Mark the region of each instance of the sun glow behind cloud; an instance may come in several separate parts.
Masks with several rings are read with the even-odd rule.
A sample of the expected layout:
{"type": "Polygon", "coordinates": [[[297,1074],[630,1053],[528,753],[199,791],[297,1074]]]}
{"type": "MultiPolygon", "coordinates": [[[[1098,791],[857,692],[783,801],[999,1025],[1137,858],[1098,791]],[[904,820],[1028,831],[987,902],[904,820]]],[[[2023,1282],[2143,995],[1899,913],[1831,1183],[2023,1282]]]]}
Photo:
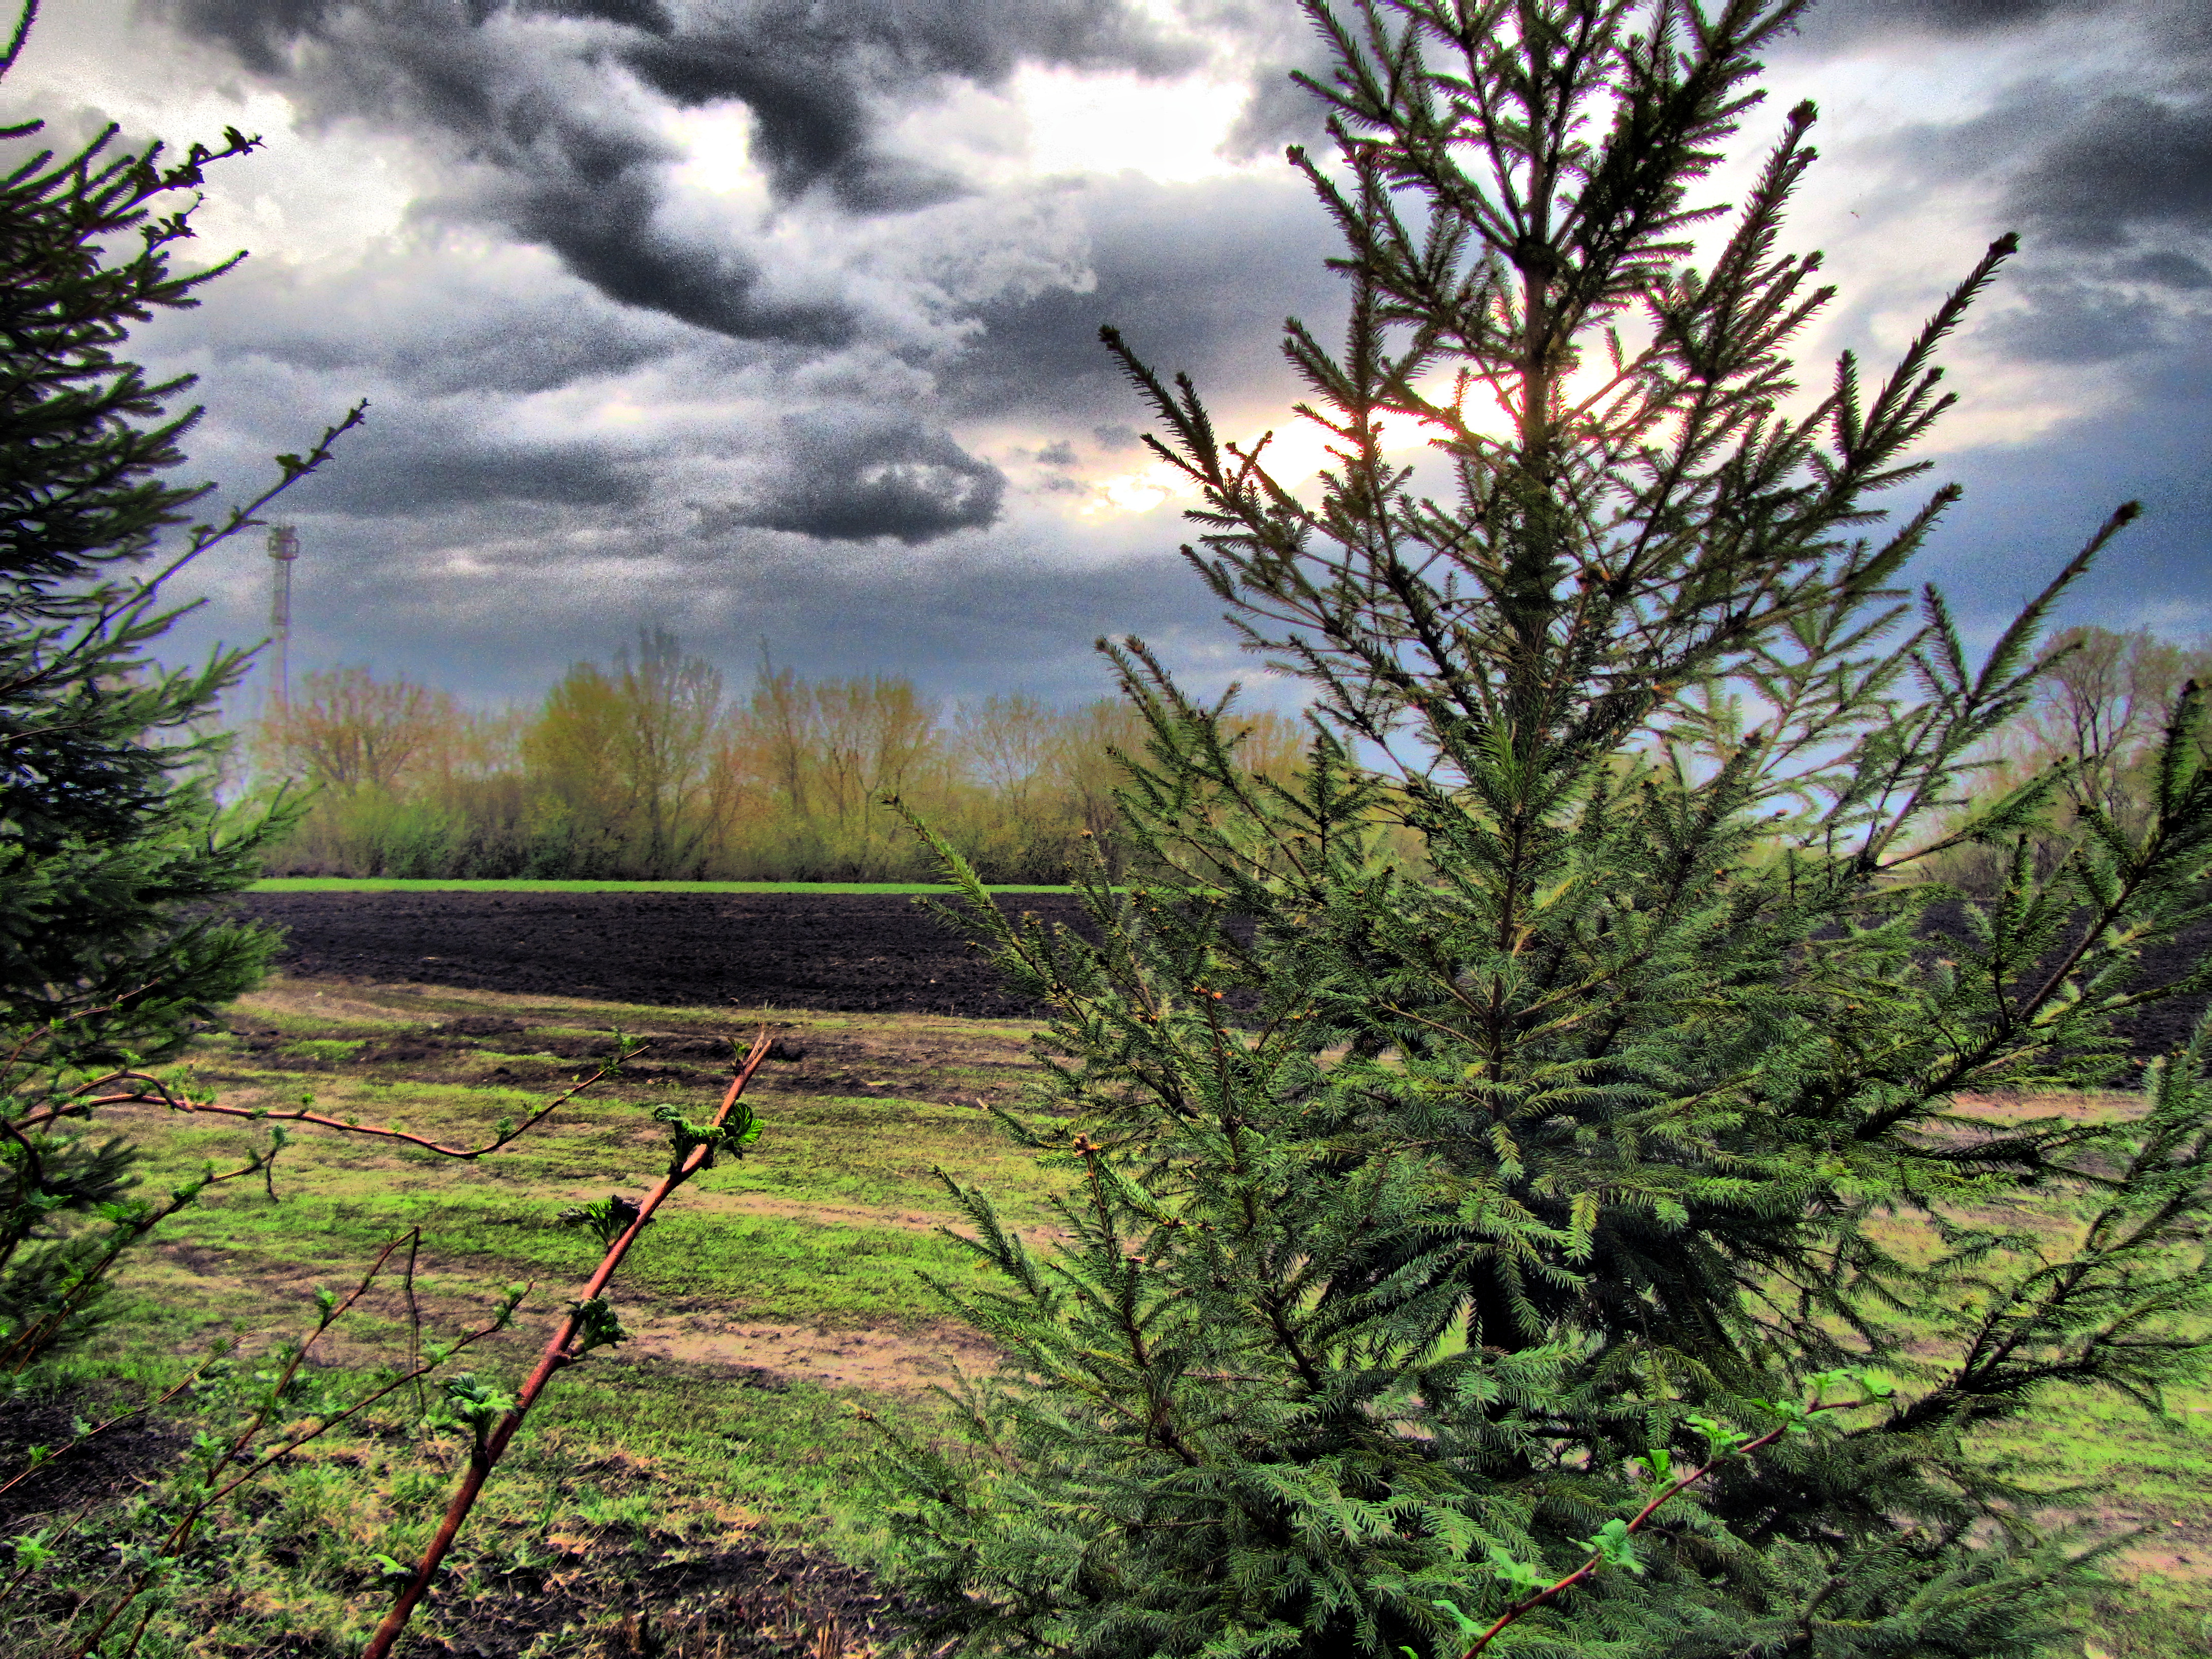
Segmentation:
{"type": "Polygon", "coordinates": [[[1016,74],[1007,94],[1026,126],[1028,168],[1041,175],[1134,172],[1164,183],[1188,183],[1237,170],[1221,152],[1249,94],[1245,85],[1201,76],[1169,81],[1146,79],[1125,72],[1101,73],[1030,64],[1016,74]]]}

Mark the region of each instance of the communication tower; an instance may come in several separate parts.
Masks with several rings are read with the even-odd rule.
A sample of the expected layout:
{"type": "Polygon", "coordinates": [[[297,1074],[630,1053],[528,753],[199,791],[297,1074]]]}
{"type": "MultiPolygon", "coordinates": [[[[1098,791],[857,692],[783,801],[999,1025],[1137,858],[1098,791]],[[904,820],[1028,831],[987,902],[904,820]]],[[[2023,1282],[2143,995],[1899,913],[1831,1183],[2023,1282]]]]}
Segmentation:
{"type": "Polygon", "coordinates": [[[289,654],[292,568],[299,555],[299,536],[295,528],[289,525],[271,526],[268,538],[268,555],[273,562],[270,621],[275,647],[275,696],[278,709],[289,708],[289,654]]]}

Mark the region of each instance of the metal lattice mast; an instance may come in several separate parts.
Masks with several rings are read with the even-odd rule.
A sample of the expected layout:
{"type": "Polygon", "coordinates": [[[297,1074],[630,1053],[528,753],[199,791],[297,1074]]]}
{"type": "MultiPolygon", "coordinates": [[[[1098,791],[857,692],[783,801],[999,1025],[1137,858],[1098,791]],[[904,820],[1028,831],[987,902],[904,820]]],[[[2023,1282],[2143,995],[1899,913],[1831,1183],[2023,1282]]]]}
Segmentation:
{"type": "Polygon", "coordinates": [[[289,708],[289,656],[292,568],[299,555],[299,536],[295,528],[288,525],[271,526],[268,538],[268,553],[273,563],[270,617],[276,657],[275,695],[278,709],[289,708]]]}

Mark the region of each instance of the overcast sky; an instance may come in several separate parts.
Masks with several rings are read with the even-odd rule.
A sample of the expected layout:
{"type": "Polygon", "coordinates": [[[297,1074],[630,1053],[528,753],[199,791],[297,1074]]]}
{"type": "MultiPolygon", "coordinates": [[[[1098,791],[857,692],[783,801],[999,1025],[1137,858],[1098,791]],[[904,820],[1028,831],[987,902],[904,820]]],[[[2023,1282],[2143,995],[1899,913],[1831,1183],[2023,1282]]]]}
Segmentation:
{"type": "MultiPolygon", "coordinates": [[[[269,145],[212,174],[193,254],[252,253],[197,309],[141,329],[134,349],[156,371],[200,375],[192,470],[237,494],[363,396],[372,421],[286,507],[300,532],[294,664],[410,672],[484,703],[535,696],[571,659],[605,656],[641,624],[666,625],[744,682],[762,647],[810,675],[903,672],[948,698],[1017,690],[1069,701],[1106,690],[1088,644],[1100,632],[1140,632],[1203,684],[1244,672],[1200,585],[1174,557],[1186,503],[1134,441],[1142,412],[1095,342],[1109,320],[1159,368],[1190,369],[1232,432],[1275,426],[1293,391],[1274,343],[1286,313],[1327,325],[1340,310],[1328,225],[1281,157],[1316,118],[1286,75],[1314,50],[1291,0],[52,0],[0,106],[73,137],[106,120],[180,143],[237,124],[269,145]]],[[[2081,596],[2076,617],[2193,637],[2212,629],[2212,15],[2203,0],[1832,0],[1771,63],[1771,96],[1741,143],[1763,149],[1795,99],[1820,100],[1821,161],[1793,224],[1844,289],[1812,342],[1814,355],[1894,350],[1992,234],[2016,228],[2027,250],[1949,359],[1963,402],[1933,449],[1970,494],[1923,568],[1984,625],[2037,586],[2118,500],[2141,496],[2149,513],[2081,596]]],[[[264,634],[269,563],[258,540],[212,555],[188,581],[210,603],[179,636],[192,647],[264,634]]]]}

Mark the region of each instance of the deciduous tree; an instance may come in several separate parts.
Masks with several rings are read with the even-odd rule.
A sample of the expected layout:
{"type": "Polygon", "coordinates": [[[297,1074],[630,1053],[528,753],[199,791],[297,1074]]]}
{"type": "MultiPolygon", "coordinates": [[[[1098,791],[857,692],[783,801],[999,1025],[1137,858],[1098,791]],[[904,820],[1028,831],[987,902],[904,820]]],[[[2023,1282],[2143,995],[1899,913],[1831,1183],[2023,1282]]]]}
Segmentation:
{"type": "Polygon", "coordinates": [[[349,793],[361,787],[391,790],[414,765],[451,746],[461,718],[450,694],[433,690],[402,676],[380,682],[365,666],[307,672],[293,694],[265,712],[253,730],[258,767],[309,783],[349,793]]]}

